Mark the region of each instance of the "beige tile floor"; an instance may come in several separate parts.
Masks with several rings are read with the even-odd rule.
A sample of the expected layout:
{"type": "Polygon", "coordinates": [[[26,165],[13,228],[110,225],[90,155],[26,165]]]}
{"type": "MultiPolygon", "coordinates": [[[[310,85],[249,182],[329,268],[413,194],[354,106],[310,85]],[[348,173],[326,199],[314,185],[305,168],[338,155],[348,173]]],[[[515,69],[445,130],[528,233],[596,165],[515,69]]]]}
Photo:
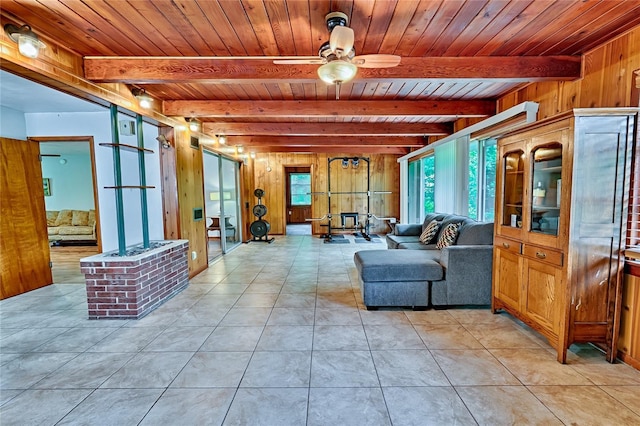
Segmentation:
{"type": "Polygon", "coordinates": [[[512,425],[640,425],[640,372],[622,363],[608,364],[600,353],[588,345],[573,346],[567,366],[556,363],[553,349],[541,337],[506,314],[492,315],[488,309],[457,309],[417,312],[399,309],[364,311],[352,257],[356,250],[385,248],[383,244],[327,244],[309,236],[278,237],[273,244],[252,243],[240,246],[192,280],[187,289],[142,320],[87,320],[84,286],[79,276],[67,275],[57,284],[0,302],[0,424],[5,425],[220,425],[448,425],[453,424],[512,425]]]}

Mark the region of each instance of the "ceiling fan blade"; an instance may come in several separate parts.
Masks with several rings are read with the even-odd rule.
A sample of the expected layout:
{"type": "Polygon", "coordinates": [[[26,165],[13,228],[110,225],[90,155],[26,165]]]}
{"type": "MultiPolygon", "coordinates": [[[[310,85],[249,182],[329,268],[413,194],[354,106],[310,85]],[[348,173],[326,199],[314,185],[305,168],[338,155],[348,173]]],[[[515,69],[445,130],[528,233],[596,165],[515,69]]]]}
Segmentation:
{"type": "Polygon", "coordinates": [[[400,65],[401,57],[396,55],[382,54],[371,54],[369,55],[363,55],[355,56],[351,61],[352,63],[361,68],[381,68],[394,67],[400,65]]]}
{"type": "Polygon", "coordinates": [[[325,63],[324,59],[316,57],[310,58],[302,57],[298,59],[279,59],[273,60],[273,64],[282,64],[297,65],[302,64],[321,65],[325,63]]]}
{"type": "Polygon", "coordinates": [[[331,31],[330,40],[330,47],[333,52],[339,57],[346,57],[353,48],[354,40],[354,31],[350,27],[342,26],[337,26],[331,31]]]}

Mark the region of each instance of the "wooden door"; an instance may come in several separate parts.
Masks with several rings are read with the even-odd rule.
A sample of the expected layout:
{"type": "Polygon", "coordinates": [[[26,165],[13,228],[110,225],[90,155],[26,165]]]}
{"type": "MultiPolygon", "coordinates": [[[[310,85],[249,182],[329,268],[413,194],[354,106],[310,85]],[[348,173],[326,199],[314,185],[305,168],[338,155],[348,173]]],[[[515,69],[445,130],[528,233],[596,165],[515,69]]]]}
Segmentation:
{"type": "Polygon", "coordinates": [[[521,273],[522,265],[520,253],[521,249],[520,242],[496,236],[494,241],[493,292],[494,300],[493,305],[494,311],[504,305],[518,311],[520,310],[521,298],[521,273]]]}
{"type": "Polygon", "coordinates": [[[562,284],[562,269],[551,264],[524,257],[524,290],[522,308],[524,315],[541,327],[540,331],[552,341],[556,341],[561,331],[561,322],[564,305],[563,300],[564,288],[562,284]]]}
{"type": "Polygon", "coordinates": [[[622,287],[620,270],[622,262],[619,254],[624,247],[624,233],[627,217],[627,198],[629,183],[632,143],[630,117],[578,117],[578,133],[574,151],[573,201],[571,212],[571,246],[572,260],[571,264],[576,305],[572,312],[574,331],[573,340],[606,343],[608,358],[614,359],[617,338],[613,312],[619,309],[622,287]]]}
{"type": "Polygon", "coordinates": [[[0,231],[0,300],[48,285],[53,282],[50,264],[50,256],[47,232],[42,173],[39,158],[39,144],[34,142],[0,138],[0,147],[2,166],[2,176],[0,184],[0,206],[1,210],[0,231]]]}

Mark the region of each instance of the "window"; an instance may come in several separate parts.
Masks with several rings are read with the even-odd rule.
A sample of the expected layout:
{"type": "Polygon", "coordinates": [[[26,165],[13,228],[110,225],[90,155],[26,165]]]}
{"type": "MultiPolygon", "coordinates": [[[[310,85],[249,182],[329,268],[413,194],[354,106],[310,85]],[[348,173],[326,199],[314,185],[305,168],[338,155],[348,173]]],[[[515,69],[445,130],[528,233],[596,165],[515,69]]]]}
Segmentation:
{"type": "Polygon", "coordinates": [[[311,177],[310,173],[289,173],[290,179],[289,183],[291,199],[289,203],[293,206],[306,206],[311,205],[311,177]]]}
{"type": "Polygon", "coordinates": [[[408,205],[409,223],[420,223],[423,219],[426,213],[435,212],[435,155],[432,153],[408,164],[408,173],[409,177],[408,182],[408,205]]]}
{"type": "Polygon", "coordinates": [[[627,247],[640,247],[640,161],[637,154],[637,149],[634,149],[634,163],[632,166],[632,172],[630,186],[629,201],[628,216],[627,247]]]}
{"type": "Polygon", "coordinates": [[[486,139],[488,140],[472,141],[469,146],[469,154],[468,163],[469,167],[468,180],[468,216],[477,220],[490,222],[494,220],[495,200],[496,170],[496,166],[497,144],[495,139],[486,139]]]}

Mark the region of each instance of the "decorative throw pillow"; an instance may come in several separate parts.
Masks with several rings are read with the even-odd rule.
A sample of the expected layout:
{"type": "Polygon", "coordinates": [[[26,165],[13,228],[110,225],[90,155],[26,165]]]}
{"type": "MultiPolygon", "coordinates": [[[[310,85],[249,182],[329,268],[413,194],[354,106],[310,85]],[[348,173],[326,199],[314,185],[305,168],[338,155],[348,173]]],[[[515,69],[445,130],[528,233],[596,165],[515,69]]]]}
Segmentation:
{"type": "Polygon", "coordinates": [[[59,211],[46,211],[47,225],[48,226],[55,226],[55,223],[57,218],[59,214],[59,211]]]}
{"type": "Polygon", "coordinates": [[[88,226],[94,226],[96,222],[96,218],[95,211],[94,209],[90,209],[88,214],[88,218],[87,223],[88,221],[88,226]]]}
{"type": "Polygon", "coordinates": [[[59,213],[54,226],[70,226],[72,223],[73,214],[72,210],[61,210],[59,213]]]}
{"type": "Polygon", "coordinates": [[[452,223],[445,226],[442,230],[436,244],[436,249],[441,249],[449,246],[453,244],[456,240],[458,235],[458,231],[461,223],[452,223]]]}
{"type": "Polygon", "coordinates": [[[419,241],[423,244],[429,244],[433,240],[437,233],[440,227],[440,222],[433,220],[427,226],[420,236],[419,241]]]}
{"type": "Polygon", "coordinates": [[[73,210],[72,223],[73,226],[87,226],[88,224],[88,220],[89,212],[87,211],[77,210],[73,210]]]}

